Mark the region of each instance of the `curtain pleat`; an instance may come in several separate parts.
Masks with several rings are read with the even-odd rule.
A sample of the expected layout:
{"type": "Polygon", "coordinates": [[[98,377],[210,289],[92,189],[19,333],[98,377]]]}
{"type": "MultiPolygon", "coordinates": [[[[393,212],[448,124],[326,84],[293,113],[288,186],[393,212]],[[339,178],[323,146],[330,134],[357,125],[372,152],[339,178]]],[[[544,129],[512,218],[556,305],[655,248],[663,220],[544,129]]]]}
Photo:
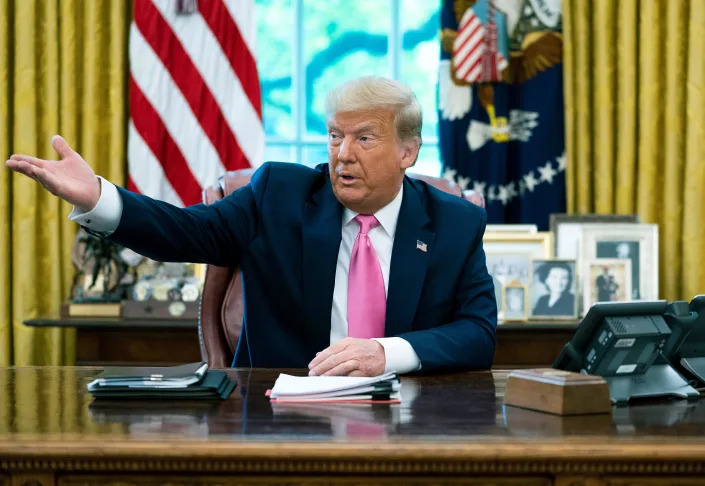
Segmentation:
{"type": "MultiPolygon", "coordinates": [[[[131,2],[104,0],[13,0],[0,5],[0,94],[2,98],[0,148],[4,154],[25,153],[48,159],[57,158],[50,144],[51,135],[59,133],[101,174],[118,184],[125,184],[127,80],[126,54],[131,2]]],[[[70,330],[29,328],[22,323],[26,319],[41,317],[57,317],[61,303],[70,297],[74,270],[70,257],[77,226],[66,218],[71,208],[26,177],[3,170],[0,181],[3,233],[0,242],[0,347],[2,364],[72,364],[75,358],[75,332],[70,330]]]]}
{"type": "Polygon", "coordinates": [[[627,27],[633,22],[637,15],[637,2],[629,0],[624,2],[615,2],[616,44],[616,56],[614,68],[615,84],[615,154],[608,159],[615,163],[614,179],[618,182],[618,190],[614,190],[615,202],[614,212],[621,214],[633,214],[636,210],[637,141],[638,127],[637,90],[638,29],[627,27]]]}
{"type": "MultiPolygon", "coordinates": [[[[11,329],[12,325],[11,288],[11,211],[12,177],[10,172],[3,167],[0,171],[0,365],[5,366],[12,364],[12,336],[11,329]]],[[[11,40],[14,34],[11,6],[11,2],[0,2],[0,153],[9,157],[11,149],[11,125],[10,121],[12,109],[11,82],[11,40]]],[[[4,160],[1,154],[0,160],[4,160]]]]}
{"type": "MultiPolygon", "coordinates": [[[[684,142],[685,125],[686,87],[684,81],[687,70],[688,30],[688,10],[686,2],[668,2],[666,12],[664,52],[665,80],[666,91],[664,97],[663,158],[662,182],[655,178],[657,186],[662,183],[661,210],[663,215],[659,218],[660,230],[671,238],[662,238],[663,243],[660,247],[660,261],[668,262],[679,261],[682,241],[683,221],[683,186],[685,162],[685,146],[684,142]]],[[[662,281],[664,295],[684,295],[681,279],[670,269],[664,267],[665,277],[662,281]]]]}
{"type": "MultiPolygon", "coordinates": [[[[614,73],[616,64],[615,46],[616,40],[613,18],[616,4],[613,0],[597,0],[594,2],[592,27],[591,31],[593,43],[592,64],[589,69],[593,73],[592,87],[593,95],[591,111],[592,115],[592,127],[593,139],[587,142],[594,145],[596,153],[614,153],[615,145],[615,96],[616,86],[614,73]]],[[[598,213],[614,213],[614,188],[608,185],[595,192],[595,208],[598,213]]],[[[594,170],[593,175],[596,181],[614,179],[614,163],[611,157],[596,156],[593,160],[594,170]]]]}
{"type": "Polygon", "coordinates": [[[686,93],[685,114],[685,150],[683,235],[682,253],[685,264],[683,268],[683,290],[687,295],[695,293],[705,293],[705,255],[703,251],[705,244],[705,179],[705,57],[702,50],[705,45],[705,2],[695,0],[690,3],[688,18],[688,39],[687,70],[684,81],[686,93]]]}
{"type": "Polygon", "coordinates": [[[702,249],[705,245],[705,198],[702,190],[705,185],[705,59],[701,52],[705,42],[705,1],[695,0],[564,0],[566,140],[570,169],[568,173],[568,211],[579,213],[638,213],[644,223],[659,223],[660,296],[669,300],[688,299],[705,291],[704,259],[702,249]]]}

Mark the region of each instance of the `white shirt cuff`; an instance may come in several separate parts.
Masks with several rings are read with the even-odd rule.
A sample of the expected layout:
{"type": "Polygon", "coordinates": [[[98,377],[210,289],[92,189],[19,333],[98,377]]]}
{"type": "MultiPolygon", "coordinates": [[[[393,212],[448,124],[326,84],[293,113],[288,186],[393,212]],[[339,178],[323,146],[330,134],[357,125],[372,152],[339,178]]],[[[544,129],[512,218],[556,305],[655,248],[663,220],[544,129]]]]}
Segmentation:
{"type": "Polygon", "coordinates": [[[68,218],[100,236],[108,236],[115,231],[119,224],[122,213],[122,200],[115,185],[99,176],[98,175],[101,185],[101,194],[98,202],[92,210],[84,213],[83,209],[74,206],[68,218]]]}
{"type": "Polygon", "coordinates": [[[386,338],[373,338],[383,346],[385,353],[386,364],[385,365],[385,373],[389,371],[395,371],[399,374],[404,374],[413,371],[419,370],[421,366],[420,361],[418,357],[410,343],[404,339],[399,337],[390,337],[386,338]]]}

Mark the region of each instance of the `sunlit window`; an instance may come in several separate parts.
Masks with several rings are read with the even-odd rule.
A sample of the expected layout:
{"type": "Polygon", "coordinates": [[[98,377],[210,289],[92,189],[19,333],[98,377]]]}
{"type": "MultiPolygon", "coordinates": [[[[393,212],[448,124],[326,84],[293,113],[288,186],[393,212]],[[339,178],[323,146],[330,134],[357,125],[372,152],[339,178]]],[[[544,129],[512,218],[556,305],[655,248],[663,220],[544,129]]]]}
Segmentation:
{"type": "Polygon", "coordinates": [[[258,25],[257,60],[262,89],[263,115],[267,142],[264,160],[293,161],[311,166],[327,161],[325,120],[323,106],[326,93],[341,82],[362,75],[378,75],[400,79],[414,90],[422,106],[424,117],[423,146],[414,172],[440,176],[440,159],[438,149],[436,95],[439,58],[440,0],[256,0],[256,13],[258,25]]]}

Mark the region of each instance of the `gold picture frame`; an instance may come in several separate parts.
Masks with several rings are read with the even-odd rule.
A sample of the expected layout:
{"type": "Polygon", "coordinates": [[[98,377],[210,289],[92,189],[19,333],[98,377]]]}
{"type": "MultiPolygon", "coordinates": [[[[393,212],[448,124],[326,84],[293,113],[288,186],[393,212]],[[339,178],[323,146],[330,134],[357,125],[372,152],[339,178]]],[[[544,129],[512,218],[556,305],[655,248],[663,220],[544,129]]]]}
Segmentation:
{"type": "Polygon", "coordinates": [[[519,281],[515,280],[503,286],[502,291],[502,306],[503,322],[527,322],[528,314],[528,287],[519,281]]]}
{"type": "Polygon", "coordinates": [[[585,315],[592,305],[599,302],[624,302],[631,301],[632,282],[631,259],[605,258],[595,258],[584,261],[583,298],[583,311],[585,315]]]}
{"type": "Polygon", "coordinates": [[[483,237],[483,246],[486,253],[504,253],[529,254],[534,258],[549,258],[553,257],[553,243],[552,234],[548,232],[525,233],[519,232],[486,232],[483,237]]]}

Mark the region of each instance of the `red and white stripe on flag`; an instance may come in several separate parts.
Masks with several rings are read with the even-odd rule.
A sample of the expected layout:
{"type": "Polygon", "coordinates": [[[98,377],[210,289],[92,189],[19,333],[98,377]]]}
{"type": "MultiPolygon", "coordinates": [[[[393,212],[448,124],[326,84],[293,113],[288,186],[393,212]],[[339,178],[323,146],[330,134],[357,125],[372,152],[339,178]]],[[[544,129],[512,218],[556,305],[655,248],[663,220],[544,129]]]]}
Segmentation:
{"type": "Polygon", "coordinates": [[[262,163],[264,147],[260,89],[255,60],[256,26],[254,20],[254,0],[134,0],[134,17],[129,40],[130,78],[130,114],[128,141],[129,189],[181,206],[200,203],[202,189],[215,183],[225,171],[258,166],[262,163]]]}
{"type": "Polygon", "coordinates": [[[472,8],[468,8],[462,18],[458,28],[457,35],[453,45],[453,61],[457,78],[469,82],[474,82],[479,79],[482,69],[481,59],[485,49],[485,30],[480,20],[474,13],[472,8]]]}
{"type": "Polygon", "coordinates": [[[503,55],[498,51],[497,32],[497,26],[494,20],[494,6],[490,3],[487,22],[484,26],[475,14],[472,8],[468,8],[463,16],[459,25],[456,38],[453,45],[452,57],[456,79],[472,83],[481,82],[494,82],[501,81],[501,72],[508,64],[503,55]]]}

